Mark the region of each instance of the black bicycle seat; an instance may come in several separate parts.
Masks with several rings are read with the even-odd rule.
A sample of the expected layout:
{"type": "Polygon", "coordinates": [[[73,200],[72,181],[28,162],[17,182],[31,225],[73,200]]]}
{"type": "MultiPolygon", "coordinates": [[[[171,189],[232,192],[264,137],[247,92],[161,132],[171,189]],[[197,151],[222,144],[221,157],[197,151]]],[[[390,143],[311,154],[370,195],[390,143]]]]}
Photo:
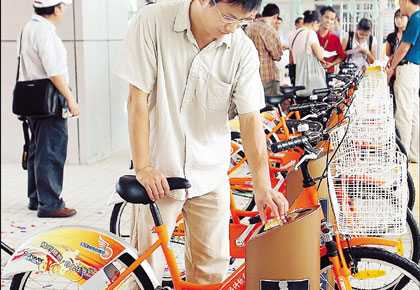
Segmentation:
{"type": "MultiPolygon", "coordinates": [[[[148,204],[152,203],[145,189],[136,179],[135,175],[125,175],[120,177],[116,185],[116,190],[120,196],[120,197],[130,203],[141,204],[148,204]]],[[[188,180],[181,178],[175,177],[166,178],[168,182],[170,190],[183,189],[190,188],[191,186],[188,180]]]]}
{"type": "Polygon", "coordinates": [[[236,131],[231,131],[231,140],[241,139],[242,137],[241,138],[241,133],[236,131]]]}
{"type": "Polygon", "coordinates": [[[305,86],[290,86],[292,87],[286,86],[280,86],[280,92],[286,95],[290,94],[294,94],[298,91],[306,89],[305,88],[305,86]]]}
{"type": "Polygon", "coordinates": [[[284,101],[288,99],[292,99],[297,97],[296,96],[292,94],[285,94],[283,95],[265,96],[265,101],[270,105],[276,106],[284,101]]]}

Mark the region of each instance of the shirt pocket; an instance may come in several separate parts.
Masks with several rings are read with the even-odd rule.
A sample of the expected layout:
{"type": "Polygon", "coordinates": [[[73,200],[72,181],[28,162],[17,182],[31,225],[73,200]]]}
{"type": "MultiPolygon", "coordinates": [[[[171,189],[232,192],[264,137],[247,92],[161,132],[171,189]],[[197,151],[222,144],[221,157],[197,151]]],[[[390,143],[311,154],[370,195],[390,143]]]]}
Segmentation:
{"type": "Polygon", "coordinates": [[[204,93],[205,101],[205,105],[207,109],[212,111],[227,112],[229,106],[231,93],[232,85],[231,83],[227,83],[223,81],[218,79],[211,74],[210,74],[205,85],[204,93]]]}

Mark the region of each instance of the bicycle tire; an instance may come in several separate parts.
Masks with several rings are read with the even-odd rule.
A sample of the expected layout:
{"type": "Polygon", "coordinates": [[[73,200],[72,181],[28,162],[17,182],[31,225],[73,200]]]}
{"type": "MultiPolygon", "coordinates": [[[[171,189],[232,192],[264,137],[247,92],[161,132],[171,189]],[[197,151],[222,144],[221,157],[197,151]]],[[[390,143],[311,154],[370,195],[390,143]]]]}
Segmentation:
{"type": "MultiPolygon", "coordinates": [[[[404,257],[412,261],[417,264],[420,259],[420,242],[419,229],[414,217],[409,209],[407,209],[406,224],[407,222],[407,232],[405,235],[410,237],[410,243],[407,245],[404,241],[404,236],[400,235],[403,239],[403,243],[404,257]]],[[[395,239],[395,236],[386,236],[380,236],[387,239],[395,239]]],[[[385,250],[393,252],[397,249],[394,248],[389,248],[385,247],[385,250]]],[[[377,247],[379,246],[374,246],[377,247]]]]}
{"type": "Polygon", "coordinates": [[[407,158],[407,165],[408,163],[408,154],[406,149],[401,140],[397,135],[395,139],[396,146],[396,150],[404,154],[407,158]]]}
{"type": "MultiPolygon", "coordinates": [[[[348,265],[351,262],[350,253],[354,260],[358,261],[359,273],[366,267],[368,262],[373,262],[378,265],[373,269],[375,270],[392,268],[393,269],[400,272],[395,279],[389,280],[385,280],[386,285],[371,287],[367,287],[366,284],[374,282],[378,285],[382,277],[365,277],[361,279],[357,279],[356,275],[352,275],[350,278],[350,282],[353,290],[395,290],[404,289],[411,281],[420,286],[420,268],[413,262],[399,255],[382,249],[367,247],[354,247],[343,249],[343,251],[348,265]],[[364,282],[365,286],[360,286],[358,282],[364,282]]],[[[321,273],[325,272],[332,266],[330,261],[326,255],[321,258],[321,273]]],[[[337,285],[334,285],[334,289],[337,289],[337,285]]],[[[383,270],[386,274],[390,274],[383,270]]]]}
{"type": "Polygon", "coordinates": [[[416,193],[415,185],[412,177],[409,171],[407,169],[407,183],[409,196],[408,197],[408,205],[407,203],[408,208],[412,211],[414,207],[415,203],[416,193]]]}
{"type": "MultiPolygon", "coordinates": [[[[53,279],[46,281],[45,278],[46,275],[43,275],[42,280],[36,280],[33,278],[31,278],[31,274],[34,273],[35,275],[39,274],[39,270],[35,272],[25,272],[14,275],[11,283],[10,290],[37,289],[43,288],[42,285],[46,283],[48,287],[53,286],[55,282],[58,283],[61,281],[55,278],[60,276],[57,275],[49,275],[53,279]],[[27,283],[32,281],[37,285],[35,286],[27,285],[27,283]]],[[[151,290],[155,289],[150,279],[147,274],[144,270],[141,265],[133,271],[137,283],[141,286],[143,290],[151,290]]],[[[124,254],[116,260],[120,263],[127,268],[136,260],[128,254],[124,254]]],[[[51,289],[82,289],[82,287],[78,284],[70,281],[66,279],[67,282],[60,288],[57,286],[55,286],[51,289]],[[75,288],[68,288],[69,284],[70,285],[75,288]]]]}

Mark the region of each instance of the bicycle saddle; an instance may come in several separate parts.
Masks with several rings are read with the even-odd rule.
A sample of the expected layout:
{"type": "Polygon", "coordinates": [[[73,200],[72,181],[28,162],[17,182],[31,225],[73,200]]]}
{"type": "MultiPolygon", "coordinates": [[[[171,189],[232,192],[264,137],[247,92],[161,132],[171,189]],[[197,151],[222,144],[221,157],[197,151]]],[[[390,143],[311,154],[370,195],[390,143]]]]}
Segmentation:
{"type": "Polygon", "coordinates": [[[285,86],[280,86],[280,92],[286,95],[291,94],[295,95],[294,94],[298,91],[306,89],[305,88],[305,86],[291,86],[293,87],[285,86]]]}
{"type": "Polygon", "coordinates": [[[279,95],[269,96],[265,96],[265,100],[267,104],[271,105],[276,106],[284,101],[288,99],[292,99],[296,97],[295,95],[291,94],[287,94],[283,95],[279,95]]]}
{"type": "MultiPolygon", "coordinates": [[[[136,179],[135,175],[125,175],[120,177],[116,185],[116,190],[121,197],[125,200],[130,203],[141,204],[148,204],[152,203],[145,189],[136,179]]],[[[171,177],[167,179],[170,189],[170,190],[191,188],[191,186],[188,180],[181,178],[175,177],[171,177]]]]}
{"type": "Polygon", "coordinates": [[[232,131],[231,132],[231,140],[241,139],[242,137],[241,138],[241,134],[240,132],[232,131]]]}

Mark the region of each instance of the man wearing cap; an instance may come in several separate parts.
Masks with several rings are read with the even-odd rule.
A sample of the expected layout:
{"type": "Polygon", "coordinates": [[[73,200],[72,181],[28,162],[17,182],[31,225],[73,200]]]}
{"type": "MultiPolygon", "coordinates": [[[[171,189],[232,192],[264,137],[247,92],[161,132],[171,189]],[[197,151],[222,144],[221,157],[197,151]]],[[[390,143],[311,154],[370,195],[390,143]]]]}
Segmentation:
{"type": "MultiPolygon", "coordinates": [[[[62,41],[56,33],[55,26],[61,22],[65,14],[67,4],[71,4],[72,0],[34,0],[33,4],[35,12],[31,19],[24,27],[18,41],[18,51],[20,55],[19,81],[23,81],[49,78],[67,101],[70,112],[74,116],[79,116],[79,106],[68,85],[69,79],[67,64],[67,52],[62,41]]],[[[68,134],[67,127],[67,120],[58,115],[45,118],[39,118],[27,117],[28,122],[31,133],[28,162],[28,192],[29,202],[28,209],[37,211],[37,217],[69,217],[76,214],[76,210],[65,207],[64,202],[60,197],[63,183],[63,171],[67,153],[68,134]]]]}

